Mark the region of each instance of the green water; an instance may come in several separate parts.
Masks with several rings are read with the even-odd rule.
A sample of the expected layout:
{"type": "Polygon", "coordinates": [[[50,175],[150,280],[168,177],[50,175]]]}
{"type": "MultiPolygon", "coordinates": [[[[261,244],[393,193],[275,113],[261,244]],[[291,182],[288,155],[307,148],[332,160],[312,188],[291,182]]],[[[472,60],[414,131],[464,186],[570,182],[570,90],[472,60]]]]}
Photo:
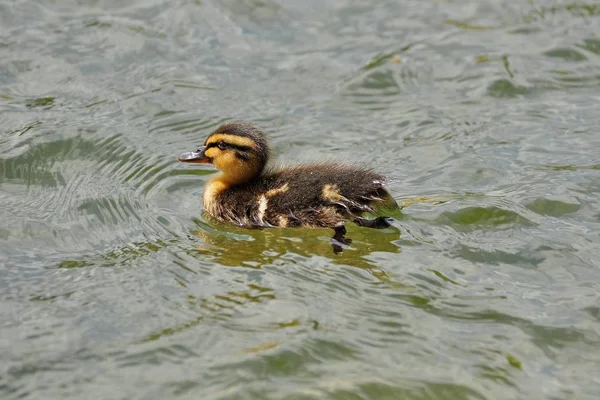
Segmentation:
{"type": "Polygon", "coordinates": [[[548,0],[277,1],[273,0],[92,0],[0,1],[0,399],[596,399],[600,397],[600,16],[600,3],[548,0]],[[352,247],[337,257],[331,250],[328,231],[295,229],[248,231],[216,223],[202,214],[201,192],[213,169],[179,164],[176,156],[199,145],[213,128],[230,119],[251,120],[267,129],[279,160],[290,162],[320,159],[367,161],[391,178],[390,192],[405,206],[390,229],[376,231],[348,226],[352,247]]]}

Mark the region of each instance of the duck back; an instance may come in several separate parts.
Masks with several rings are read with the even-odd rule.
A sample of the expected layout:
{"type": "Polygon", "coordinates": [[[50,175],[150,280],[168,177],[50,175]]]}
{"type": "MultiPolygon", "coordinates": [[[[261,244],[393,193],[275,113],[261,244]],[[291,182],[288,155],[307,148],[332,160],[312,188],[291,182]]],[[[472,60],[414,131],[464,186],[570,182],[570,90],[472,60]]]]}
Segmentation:
{"type": "Polygon", "coordinates": [[[397,204],[385,188],[386,180],[384,176],[361,166],[332,163],[298,165],[288,168],[268,170],[254,180],[230,188],[220,194],[222,203],[227,205],[231,215],[244,216],[243,221],[237,223],[243,225],[308,226],[332,226],[351,216],[359,216],[366,212],[376,213],[378,206],[396,208],[397,204]]]}

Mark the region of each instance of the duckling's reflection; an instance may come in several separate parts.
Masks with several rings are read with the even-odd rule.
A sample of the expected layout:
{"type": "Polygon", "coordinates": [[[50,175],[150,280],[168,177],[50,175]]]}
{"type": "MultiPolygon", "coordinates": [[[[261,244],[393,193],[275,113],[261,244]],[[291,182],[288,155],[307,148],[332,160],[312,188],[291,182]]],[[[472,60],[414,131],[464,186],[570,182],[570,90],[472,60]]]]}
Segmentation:
{"type": "MultiPolygon", "coordinates": [[[[367,271],[380,282],[405,291],[413,291],[413,287],[394,281],[383,268],[368,260],[368,256],[375,252],[399,253],[402,249],[393,242],[400,238],[400,231],[393,225],[387,229],[377,230],[352,227],[348,229],[348,236],[354,240],[342,253],[335,253],[332,249],[330,242],[331,229],[274,228],[256,229],[241,228],[228,224],[219,222],[208,214],[204,213],[195,222],[200,229],[192,232],[204,242],[195,249],[203,256],[207,256],[220,265],[234,267],[260,268],[290,255],[294,255],[308,258],[316,255],[327,256],[332,264],[355,267],[367,271]]],[[[150,341],[186,330],[202,323],[209,319],[227,318],[230,310],[236,304],[257,303],[276,298],[272,288],[259,286],[253,283],[248,285],[248,291],[231,292],[206,299],[190,298],[190,304],[199,304],[201,314],[197,318],[177,326],[170,327],[146,336],[141,341],[150,341]]],[[[262,351],[277,346],[276,342],[267,342],[245,351],[250,352],[262,351]]],[[[275,325],[271,329],[279,329],[292,325],[298,325],[303,322],[295,320],[288,323],[275,325]]],[[[315,325],[312,329],[327,329],[319,326],[318,322],[310,320],[315,325]]]]}
{"type": "Polygon", "coordinates": [[[399,253],[401,248],[393,242],[400,238],[400,231],[394,226],[380,230],[367,229],[356,227],[349,227],[347,237],[352,239],[352,243],[344,247],[343,252],[332,251],[332,246],[330,241],[331,229],[274,228],[256,229],[247,229],[234,227],[220,223],[206,213],[202,214],[203,219],[195,222],[201,227],[193,233],[206,243],[196,248],[201,252],[214,257],[214,261],[226,266],[241,266],[253,268],[257,268],[275,261],[285,255],[293,254],[305,257],[310,257],[316,255],[327,256],[332,264],[341,265],[347,265],[370,271],[380,279],[388,275],[378,266],[366,259],[374,251],[380,252],[399,253]]]}

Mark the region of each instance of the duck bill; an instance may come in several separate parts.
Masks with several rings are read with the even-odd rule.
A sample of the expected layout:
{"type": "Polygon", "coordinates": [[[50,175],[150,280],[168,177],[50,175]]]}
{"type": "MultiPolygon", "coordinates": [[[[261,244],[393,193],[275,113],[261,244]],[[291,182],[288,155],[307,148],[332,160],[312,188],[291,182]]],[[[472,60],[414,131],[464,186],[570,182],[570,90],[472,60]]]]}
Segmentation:
{"type": "Polygon", "coordinates": [[[178,160],[183,163],[196,163],[207,164],[211,163],[211,158],[206,157],[205,153],[206,147],[202,147],[197,150],[190,152],[185,152],[178,156],[178,160]]]}

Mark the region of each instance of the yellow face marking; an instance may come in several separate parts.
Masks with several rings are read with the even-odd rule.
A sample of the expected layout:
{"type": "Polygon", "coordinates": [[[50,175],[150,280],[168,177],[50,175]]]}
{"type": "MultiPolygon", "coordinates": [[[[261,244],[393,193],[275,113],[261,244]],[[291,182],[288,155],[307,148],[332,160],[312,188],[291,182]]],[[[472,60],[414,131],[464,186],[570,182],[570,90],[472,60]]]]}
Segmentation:
{"type": "Polygon", "coordinates": [[[218,155],[212,158],[212,162],[215,167],[223,172],[222,180],[226,181],[231,184],[239,184],[247,181],[253,178],[257,173],[257,169],[261,166],[256,160],[251,158],[245,162],[237,158],[234,151],[221,151],[218,155]]]}
{"type": "Polygon", "coordinates": [[[219,149],[215,147],[211,148],[209,148],[209,149],[205,151],[205,155],[211,159],[216,157],[223,152],[219,149]]]}
{"type": "Polygon", "coordinates": [[[326,184],[323,186],[322,193],[322,198],[327,201],[336,202],[337,202],[344,199],[344,198],[339,192],[337,185],[333,184],[326,184]]]}
{"type": "Polygon", "coordinates": [[[217,143],[221,141],[237,146],[248,147],[255,147],[256,145],[255,141],[250,138],[227,134],[216,134],[210,137],[209,137],[206,143],[206,146],[217,143]]]}
{"type": "MultiPolygon", "coordinates": [[[[249,159],[245,161],[238,158],[234,149],[229,149],[222,150],[215,146],[209,148],[205,151],[205,155],[211,159],[214,166],[223,172],[222,180],[232,184],[237,184],[245,182],[255,176],[260,165],[257,159],[250,153],[249,159]]],[[[206,145],[217,143],[222,140],[227,143],[238,146],[252,147],[256,146],[255,142],[249,138],[226,134],[216,134],[208,139],[206,145]]]]}
{"type": "Polygon", "coordinates": [[[280,194],[287,192],[289,188],[289,184],[287,183],[284,184],[284,185],[278,188],[269,190],[265,193],[265,195],[268,199],[269,198],[275,195],[280,194]]]}

